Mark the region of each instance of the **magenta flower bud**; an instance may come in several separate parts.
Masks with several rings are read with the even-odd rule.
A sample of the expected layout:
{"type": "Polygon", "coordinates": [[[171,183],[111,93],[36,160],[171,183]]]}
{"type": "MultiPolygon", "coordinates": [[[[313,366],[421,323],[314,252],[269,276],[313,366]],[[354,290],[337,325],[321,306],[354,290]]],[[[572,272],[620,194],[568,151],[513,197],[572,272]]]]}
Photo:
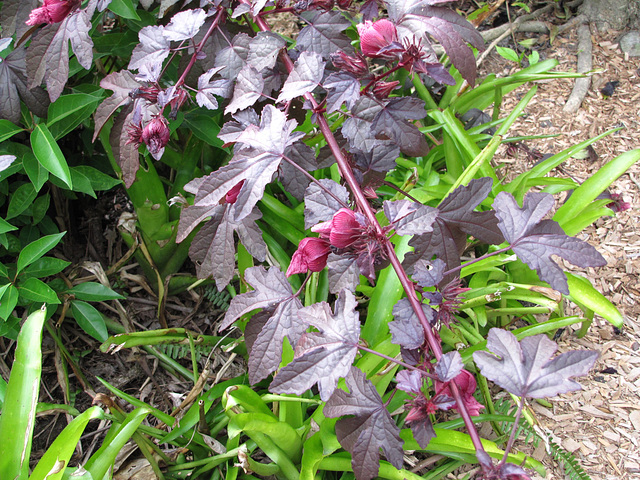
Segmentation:
{"type": "Polygon", "coordinates": [[[286,273],[286,277],[299,273],[306,273],[307,271],[318,272],[324,269],[326,265],[328,256],[330,252],[330,247],[328,242],[324,239],[312,237],[308,237],[300,241],[298,248],[294,253],[289,267],[286,273]]]}
{"type": "Polygon", "coordinates": [[[390,82],[379,81],[374,84],[372,90],[374,95],[379,99],[386,99],[390,94],[393,90],[397,88],[400,82],[396,81],[390,82]]]}
{"type": "Polygon", "coordinates": [[[156,160],[160,159],[163,153],[164,149],[170,138],[170,132],[167,120],[161,116],[156,116],[142,129],[141,139],[147,146],[148,150],[156,160]]]}
{"type": "Polygon", "coordinates": [[[66,18],[69,13],[80,5],[79,0],[44,0],[43,5],[42,6],[31,11],[26,24],[35,26],[44,23],[51,24],[60,22],[66,18]]]}
{"type": "Polygon", "coordinates": [[[360,238],[363,233],[363,228],[356,218],[356,213],[348,208],[343,208],[334,214],[331,224],[331,231],[329,235],[330,244],[338,248],[346,248],[360,238]]]}
{"type": "MultiPolygon", "coordinates": [[[[477,386],[475,378],[469,371],[463,369],[453,380],[458,388],[464,404],[470,415],[475,416],[479,415],[481,409],[485,408],[484,405],[480,404],[473,396],[477,386]]],[[[449,385],[449,382],[444,383],[437,381],[434,382],[437,394],[444,394],[452,397],[449,385]]],[[[455,405],[451,408],[457,408],[455,405]]]]}
{"type": "Polygon", "coordinates": [[[614,193],[610,195],[612,202],[606,205],[606,206],[614,211],[614,212],[619,213],[623,211],[627,210],[631,208],[631,204],[622,200],[621,194],[614,193]]]}
{"type": "Polygon", "coordinates": [[[382,19],[375,22],[367,21],[356,26],[360,37],[360,44],[362,52],[367,56],[374,58],[392,58],[395,56],[385,51],[389,47],[398,42],[397,30],[393,23],[386,19],[382,19]]]}
{"type": "Polygon", "coordinates": [[[359,78],[363,77],[369,73],[369,68],[365,59],[361,54],[356,54],[356,57],[349,56],[343,52],[339,51],[331,55],[331,59],[335,67],[341,70],[343,70],[352,74],[359,78]]]}
{"type": "Polygon", "coordinates": [[[237,184],[230,190],[229,190],[225,196],[225,202],[229,204],[232,204],[236,202],[237,198],[242,187],[245,181],[243,180],[237,184]]]}

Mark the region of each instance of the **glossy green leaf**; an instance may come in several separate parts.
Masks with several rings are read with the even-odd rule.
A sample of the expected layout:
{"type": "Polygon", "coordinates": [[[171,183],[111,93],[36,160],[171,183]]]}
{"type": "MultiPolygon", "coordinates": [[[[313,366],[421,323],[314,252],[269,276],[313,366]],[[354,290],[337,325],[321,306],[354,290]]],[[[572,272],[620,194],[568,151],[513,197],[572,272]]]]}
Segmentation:
{"type": "Polygon", "coordinates": [[[6,219],[9,220],[23,213],[26,209],[30,207],[38,194],[31,183],[25,183],[17,188],[10,196],[9,205],[7,211],[6,219]]]}
{"type": "Polygon", "coordinates": [[[583,182],[557,211],[553,217],[561,226],[574,218],[581,212],[618,178],[640,159],[640,149],[636,149],[624,153],[601,167],[592,175],[583,182]]]}
{"type": "Polygon", "coordinates": [[[94,191],[104,191],[109,190],[115,186],[123,183],[118,179],[110,176],[90,166],[84,165],[78,166],[73,168],[86,177],[89,181],[94,191]]]}
{"type": "Polygon", "coordinates": [[[70,171],[65,158],[60,148],[45,124],[37,124],[34,129],[31,135],[31,143],[35,156],[42,166],[52,174],[64,182],[69,189],[73,189],[70,171]]]}
{"type": "Polygon", "coordinates": [[[104,419],[104,411],[99,407],[95,406],[90,408],[71,421],[55,439],[41,458],[31,474],[28,480],[60,480],[63,476],[65,467],[67,467],[71,458],[86,427],[89,422],[94,419],[104,419]]]}
{"type": "MultiPolygon", "coordinates": [[[[122,299],[126,298],[100,283],[92,282],[84,282],[68,290],[67,293],[72,294],[79,300],[92,301],[101,301],[118,299],[122,299]]],[[[102,341],[106,340],[106,338],[102,341]]]]}
{"type": "Polygon", "coordinates": [[[4,219],[0,218],[0,234],[7,233],[5,232],[14,231],[18,228],[12,225],[4,219]]]}
{"type": "Polygon", "coordinates": [[[20,331],[17,344],[14,361],[5,396],[5,400],[0,418],[0,437],[2,444],[0,459],[0,479],[21,479],[28,478],[30,453],[38,399],[42,366],[42,354],[41,350],[42,330],[46,317],[46,309],[44,304],[41,309],[34,312],[27,318],[20,331]]]}
{"type": "Polygon", "coordinates": [[[18,257],[17,264],[17,273],[20,273],[24,268],[40,258],[56,246],[65,234],[67,232],[63,232],[58,234],[50,235],[45,236],[29,244],[23,248],[18,257]]]}
{"type": "Polygon", "coordinates": [[[49,106],[48,113],[47,127],[55,139],[59,139],[72,131],[85,120],[94,112],[97,105],[102,99],[102,95],[94,95],[83,93],[75,93],[61,96],[53,103],[49,106]]]}
{"type": "Polygon", "coordinates": [[[71,301],[71,311],[78,325],[89,335],[101,342],[105,341],[108,337],[108,333],[104,318],[100,312],[94,307],[88,303],[77,300],[71,301]]]}
{"type": "Polygon", "coordinates": [[[48,211],[50,204],[51,196],[47,193],[36,198],[33,203],[31,211],[32,215],[33,223],[35,225],[39,224],[44,218],[48,211]]]}
{"type": "Polygon", "coordinates": [[[6,321],[12,313],[18,301],[19,293],[17,289],[14,285],[9,284],[0,298],[0,318],[6,321]]]}
{"type": "Polygon", "coordinates": [[[102,479],[113,464],[120,451],[136,431],[144,419],[149,414],[149,410],[144,408],[138,408],[129,413],[109,442],[105,441],[101,447],[91,457],[85,465],[85,469],[92,475],[93,479],[102,479]]]}
{"type": "Polygon", "coordinates": [[[74,191],[86,194],[94,198],[97,198],[95,192],[89,179],[83,174],[74,167],[70,168],[70,173],[74,187],[74,191]]]}
{"type": "Polygon", "coordinates": [[[212,117],[202,114],[190,114],[184,117],[184,126],[193,133],[196,137],[210,145],[221,148],[223,143],[217,136],[220,130],[220,128],[212,117]]]}
{"type": "Polygon", "coordinates": [[[14,135],[24,130],[23,128],[17,126],[11,122],[5,119],[0,119],[0,143],[8,139],[14,135]]]}
{"type": "Polygon", "coordinates": [[[131,0],[112,0],[109,5],[108,9],[117,15],[123,18],[129,19],[140,20],[140,18],[136,12],[136,10],[131,0]]]}
{"type": "Polygon", "coordinates": [[[22,274],[26,277],[34,277],[41,278],[57,274],[63,270],[72,263],[55,257],[43,257],[34,261],[34,262],[23,270],[22,274]]]}
{"type": "Polygon", "coordinates": [[[565,272],[568,281],[570,297],[576,303],[591,310],[606,319],[618,328],[622,328],[625,319],[615,306],[605,297],[600,292],[595,289],[589,280],[582,277],[565,272]]]}
{"type": "Polygon", "coordinates": [[[60,302],[55,291],[42,281],[36,278],[29,278],[18,284],[18,291],[21,298],[34,302],[44,302],[54,304],[59,304],[60,302]]]}

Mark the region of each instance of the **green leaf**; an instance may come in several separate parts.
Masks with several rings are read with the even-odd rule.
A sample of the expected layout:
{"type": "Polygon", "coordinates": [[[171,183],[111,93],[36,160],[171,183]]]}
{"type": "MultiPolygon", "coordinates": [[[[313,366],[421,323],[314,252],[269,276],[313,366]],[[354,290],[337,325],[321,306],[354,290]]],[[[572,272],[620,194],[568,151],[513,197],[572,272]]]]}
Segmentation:
{"type": "Polygon", "coordinates": [[[15,125],[9,121],[4,119],[0,119],[0,143],[8,139],[14,135],[24,130],[24,129],[15,125]]]}
{"type": "Polygon", "coordinates": [[[39,191],[49,178],[49,172],[41,165],[33,154],[30,152],[23,156],[22,162],[23,167],[34,187],[36,191],[39,191]]]}
{"type": "Polygon", "coordinates": [[[71,308],[73,316],[80,327],[88,334],[99,341],[104,342],[108,337],[108,333],[104,318],[100,312],[93,306],[85,302],[75,300],[71,302],[71,308]]]}
{"type": "Polygon", "coordinates": [[[0,318],[6,321],[12,313],[14,308],[17,304],[19,295],[17,288],[13,285],[10,284],[4,292],[0,298],[0,318]]]}
{"type": "Polygon", "coordinates": [[[185,116],[184,123],[187,128],[192,131],[195,136],[210,145],[220,148],[222,147],[223,143],[218,137],[218,133],[220,132],[220,128],[216,122],[212,117],[202,114],[190,114],[185,116]]]}
{"type": "Polygon", "coordinates": [[[20,273],[24,268],[43,256],[45,254],[56,246],[65,234],[67,232],[61,232],[63,233],[44,236],[26,246],[19,254],[17,262],[17,273],[20,273]]]}
{"type": "Polygon", "coordinates": [[[60,302],[55,291],[42,281],[36,278],[29,278],[22,282],[18,286],[18,290],[20,297],[26,300],[34,302],[43,302],[53,304],[60,304],[60,302]]]}
{"type": "Polygon", "coordinates": [[[36,124],[31,136],[31,142],[34,154],[43,167],[66,184],[70,190],[73,186],[68,165],[60,148],[46,125],[42,124],[36,124]]]}
{"type": "Polygon", "coordinates": [[[5,397],[2,413],[0,417],[0,437],[2,441],[2,455],[0,455],[0,479],[23,479],[28,477],[32,437],[35,421],[42,367],[42,358],[41,345],[43,324],[46,319],[46,309],[44,304],[42,308],[29,315],[21,329],[18,338],[14,361],[5,397]]]}
{"type": "Polygon", "coordinates": [[[8,206],[6,219],[9,220],[21,214],[30,206],[38,194],[31,183],[25,183],[17,188],[10,196],[10,201],[8,206]]]}
{"type": "Polygon", "coordinates": [[[513,49],[505,47],[496,46],[496,50],[499,55],[508,60],[513,62],[518,63],[520,59],[518,55],[513,49]]]}
{"type": "Polygon", "coordinates": [[[109,190],[115,186],[121,184],[121,180],[110,176],[90,166],[84,165],[74,167],[74,169],[88,178],[94,191],[104,191],[109,190]]]}
{"type": "Polygon", "coordinates": [[[5,220],[1,218],[0,219],[0,234],[2,234],[11,231],[17,230],[17,227],[14,226],[9,223],[5,220]]]}
{"type": "Polygon", "coordinates": [[[24,269],[23,274],[26,277],[32,277],[41,278],[57,274],[72,263],[55,257],[43,257],[36,260],[30,265],[24,269]]]}
{"type": "Polygon", "coordinates": [[[143,408],[138,408],[129,413],[113,437],[108,442],[104,442],[100,449],[97,450],[86,463],[85,469],[92,475],[93,479],[102,479],[113,464],[117,455],[135,432],[141,423],[148,414],[150,410],[143,408]]]}
{"type": "Polygon", "coordinates": [[[104,285],[94,282],[86,282],[75,286],[66,292],[74,295],[76,299],[87,301],[101,301],[119,299],[124,299],[124,297],[104,285]]]}
{"type": "Polygon", "coordinates": [[[123,18],[129,19],[140,20],[140,18],[136,12],[136,10],[131,0],[112,0],[107,8],[117,15],[123,18]]]}
{"type": "Polygon", "coordinates": [[[599,292],[595,289],[589,280],[582,277],[565,272],[568,282],[570,297],[575,303],[592,311],[601,316],[620,329],[624,323],[624,318],[615,306],[599,292]]]}
{"type": "Polygon", "coordinates": [[[95,193],[92,187],[90,180],[80,172],[73,166],[70,170],[72,180],[74,187],[74,191],[84,193],[94,198],[97,198],[95,193]]]}
{"type": "Polygon", "coordinates": [[[88,423],[94,419],[104,419],[104,413],[100,407],[95,406],[90,408],[71,421],[56,438],[39,461],[28,480],[60,480],[64,473],[65,468],[68,464],[88,423]]]}
{"type": "Polygon", "coordinates": [[[32,211],[33,224],[36,225],[42,221],[46,214],[49,208],[50,204],[50,196],[48,193],[39,197],[33,202],[32,211]]]}
{"type": "Polygon", "coordinates": [[[76,93],[74,94],[64,95],[49,106],[47,126],[55,139],[59,139],[67,134],[77,127],[81,122],[90,117],[98,103],[102,100],[102,95],[94,95],[82,93],[76,93]]]}

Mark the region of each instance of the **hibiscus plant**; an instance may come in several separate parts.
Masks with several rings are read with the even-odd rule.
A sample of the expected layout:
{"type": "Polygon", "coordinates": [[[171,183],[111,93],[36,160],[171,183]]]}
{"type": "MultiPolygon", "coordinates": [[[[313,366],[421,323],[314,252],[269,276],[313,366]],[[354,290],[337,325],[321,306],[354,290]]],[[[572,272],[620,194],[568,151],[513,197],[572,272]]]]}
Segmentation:
{"type": "MultiPolygon", "coordinates": [[[[573,378],[586,375],[596,362],[597,352],[571,351],[554,357],[557,345],[546,335],[599,315],[622,327],[621,314],[581,276],[565,271],[557,256],[581,269],[606,265],[597,249],[574,235],[624,201],[598,196],[640,156],[637,150],[614,159],[584,184],[545,176],[564,160],[610,132],[546,158],[508,182],[498,177],[493,159],[502,143],[522,149],[525,138],[508,138],[506,134],[536,92],[534,85],[507,116],[500,109],[502,96],[528,82],[573,76],[551,71],[556,63],[544,60],[503,79],[489,74],[477,87],[475,52],[484,48],[481,35],[444,0],[353,2],[349,0],[214,0],[198,4],[147,0],[43,0],[4,0],[1,11],[0,136],[2,160],[10,164],[23,154],[16,146],[27,129],[38,165],[71,189],[83,181],[77,166],[95,161],[112,167],[127,191],[136,212],[120,219],[122,233],[159,298],[195,282],[193,275],[174,277],[189,255],[196,277],[234,295],[218,328],[220,336],[239,331],[236,353],[247,355],[247,374],[207,388],[207,375],[178,365],[174,371],[195,382],[192,403],[179,423],[173,417],[108,385],[110,392],[140,408],[126,415],[116,402],[100,395],[117,426],[107,436],[121,445],[132,435],[157,476],[169,478],[236,478],[239,472],[294,480],[351,471],[357,480],[423,478],[405,468],[406,450],[444,455],[429,478],[441,478],[466,462],[479,464],[477,479],[527,480],[542,464],[512,450],[527,400],[549,397],[581,388],[573,378]],[[514,417],[496,414],[489,380],[518,399],[514,417]],[[275,14],[293,15],[302,26],[294,41],[271,30],[275,14]],[[75,154],[59,140],[77,131],[86,152],[75,154]],[[496,435],[492,441],[480,439],[477,422],[492,422],[496,435]],[[578,304],[585,316],[565,315],[565,300],[578,304]],[[556,212],[554,192],[573,191],[556,212]],[[39,135],[44,137],[53,157],[37,153],[39,135]],[[138,428],[149,413],[159,423],[138,428]],[[177,457],[162,445],[179,449],[177,457]],[[506,433],[498,423],[511,422],[506,433]]],[[[104,351],[143,345],[155,334],[158,343],[195,341],[191,333],[178,328],[132,333],[109,323],[113,334],[102,346],[104,351]]],[[[117,451],[106,443],[85,466],[91,478],[103,478],[117,451]]],[[[63,468],[46,456],[33,478],[62,478],[63,468]],[[50,476],[37,476],[48,469],[59,468],[50,476]]],[[[226,344],[223,338],[199,336],[199,340],[226,344]]],[[[71,450],[57,460],[69,462],[71,450]]]]}

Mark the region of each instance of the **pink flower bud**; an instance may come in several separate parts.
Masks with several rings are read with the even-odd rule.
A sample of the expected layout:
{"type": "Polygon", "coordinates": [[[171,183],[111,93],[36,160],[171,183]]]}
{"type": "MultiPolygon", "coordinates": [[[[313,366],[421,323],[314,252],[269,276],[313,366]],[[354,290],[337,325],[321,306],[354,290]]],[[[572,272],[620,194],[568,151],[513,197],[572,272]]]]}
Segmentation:
{"type": "Polygon", "coordinates": [[[244,183],[244,180],[243,180],[237,184],[230,190],[229,190],[225,196],[225,202],[229,204],[232,204],[236,202],[237,198],[242,187],[244,183]]]}
{"type": "Polygon", "coordinates": [[[346,248],[360,238],[363,233],[363,228],[356,218],[356,213],[352,210],[345,208],[343,208],[334,214],[331,224],[331,231],[329,236],[330,244],[338,248],[346,248]]]}
{"type": "Polygon", "coordinates": [[[325,240],[320,238],[310,237],[300,241],[298,248],[294,253],[289,267],[285,275],[290,276],[299,273],[306,273],[307,271],[318,272],[322,270],[326,265],[328,256],[330,252],[329,243],[325,240]]]}
{"type": "MultiPolygon", "coordinates": [[[[484,405],[480,404],[473,396],[477,386],[475,378],[469,371],[463,369],[453,380],[458,388],[464,404],[470,415],[475,416],[479,415],[481,409],[485,408],[484,405]]],[[[435,383],[434,381],[437,394],[445,394],[452,397],[451,391],[449,386],[449,382],[443,383],[436,380],[435,383]]],[[[455,405],[453,408],[457,408],[455,405]]]]}
{"type": "Polygon", "coordinates": [[[77,0],[44,0],[43,5],[40,7],[35,9],[30,12],[29,18],[26,22],[27,25],[38,25],[44,23],[51,24],[60,22],[66,18],[70,11],[78,7],[81,3],[77,0]]]}
{"type": "Polygon", "coordinates": [[[372,91],[374,95],[379,99],[386,99],[390,94],[393,90],[397,88],[400,82],[396,81],[390,82],[379,81],[374,84],[372,91]]]}
{"type": "Polygon", "coordinates": [[[374,58],[393,58],[395,52],[387,52],[388,47],[392,47],[392,43],[397,43],[398,39],[395,25],[387,19],[382,19],[375,22],[367,21],[356,26],[360,37],[360,44],[362,52],[367,56],[374,58]]]}
{"type": "Polygon", "coordinates": [[[142,129],[141,139],[147,146],[148,150],[156,160],[160,159],[163,153],[164,149],[170,138],[170,132],[167,121],[163,116],[156,116],[142,129]]]}
{"type": "Polygon", "coordinates": [[[357,53],[355,57],[350,56],[340,51],[339,51],[331,55],[332,62],[336,68],[343,70],[354,75],[359,78],[363,77],[369,73],[369,69],[365,58],[361,54],[357,53]]]}

